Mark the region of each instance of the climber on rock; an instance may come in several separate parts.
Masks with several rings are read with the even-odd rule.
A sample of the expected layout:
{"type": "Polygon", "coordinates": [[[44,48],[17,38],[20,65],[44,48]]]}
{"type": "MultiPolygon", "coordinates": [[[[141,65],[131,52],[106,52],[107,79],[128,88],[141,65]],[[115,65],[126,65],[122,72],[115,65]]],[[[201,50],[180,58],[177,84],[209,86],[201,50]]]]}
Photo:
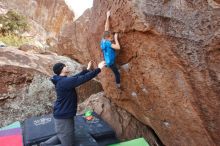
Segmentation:
{"type": "Polygon", "coordinates": [[[106,21],[105,24],[105,29],[102,40],[101,41],[100,45],[103,53],[104,59],[106,63],[106,66],[112,70],[115,76],[116,86],[118,88],[120,88],[120,74],[117,67],[116,66],[115,59],[116,61],[116,54],[115,50],[120,50],[120,45],[118,39],[118,35],[116,32],[113,37],[113,35],[111,31],[110,33],[109,27],[110,27],[109,23],[110,11],[108,11],[106,15],[107,15],[106,21]],[[113,39],[114,36],[114,40],[113,39]],[[114,41],[114,43],[112,42],[114,41]]]}
{"type": "Polygon", "coordinates": [[[53,114],[55,123],[55,127],[57,134],[57,135],[44,142],[41,143],[40,146],[49,146],[56,145],[61,143],[62,146],[74,146],[74,117],[76,116],[77,108],[77,94],[75,88],[97,76],[101,71],[102,68],[105,67],[105,62],[103,61],[98,64],[98,68],[91,70],[92,62],[90,61],[86,70],[84,70],[78,74],[73,76],[67,77],[69,73],[69,69],[68,68],[65,64],[61,63],[56,63],[53,67],[53,72],[57,75],[54,75],[51,79],[51,80],[55,86],[55,87],[57,98],[54,104],[53,114]]]}

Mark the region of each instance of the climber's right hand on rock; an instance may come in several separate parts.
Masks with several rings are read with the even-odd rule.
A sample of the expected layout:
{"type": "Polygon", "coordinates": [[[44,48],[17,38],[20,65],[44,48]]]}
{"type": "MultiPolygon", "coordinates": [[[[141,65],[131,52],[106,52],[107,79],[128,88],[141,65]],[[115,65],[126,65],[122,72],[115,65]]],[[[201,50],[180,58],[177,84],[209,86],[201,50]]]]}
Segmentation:
{"type": "Polygon", "coordinates": [[[98,68],[103,69],[101,68],[105,67],[106,64],[105,61],[103,61],[98,64],[98,68]]]}
{"type": "Polygon", "coordinates": [[[106,14],[108,18],[109,16],[110,18],[111,13],[110,9],[109,12],[108,10],[106,14]]]}
{"type": "Polygon", "coordinates": [[[118,38],[118,33],[115,33],[114,35],[114,39],[117,40],[118,38]]]}

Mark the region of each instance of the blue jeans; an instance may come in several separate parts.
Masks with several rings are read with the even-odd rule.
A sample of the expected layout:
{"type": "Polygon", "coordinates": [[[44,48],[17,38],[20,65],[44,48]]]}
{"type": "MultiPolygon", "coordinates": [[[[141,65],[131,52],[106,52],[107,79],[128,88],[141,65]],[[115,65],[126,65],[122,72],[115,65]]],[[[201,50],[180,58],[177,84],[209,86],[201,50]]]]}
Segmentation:
{"type": "Polygon", "coordinates": [[[109,67],[113,72],[115,76],[115,80],[117,84],[120,84],[120,74],[117,67],[116,66],[115,62],[114,64],[109,67]]]}

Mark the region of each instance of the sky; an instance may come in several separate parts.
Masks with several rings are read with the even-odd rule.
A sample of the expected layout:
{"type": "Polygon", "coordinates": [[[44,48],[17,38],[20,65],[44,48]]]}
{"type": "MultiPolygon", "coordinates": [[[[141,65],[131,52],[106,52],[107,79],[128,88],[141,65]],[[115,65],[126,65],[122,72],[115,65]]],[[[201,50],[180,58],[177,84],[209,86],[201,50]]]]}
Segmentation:
{"type": "Polygon", "coordinates": [[[65,0],[66,2],[69,6],[74,12],[75,16],[75,20],[76,19],[83,14],[83,13],[87,8],[91,8],[93,4],[93,0],[65,0]]]}

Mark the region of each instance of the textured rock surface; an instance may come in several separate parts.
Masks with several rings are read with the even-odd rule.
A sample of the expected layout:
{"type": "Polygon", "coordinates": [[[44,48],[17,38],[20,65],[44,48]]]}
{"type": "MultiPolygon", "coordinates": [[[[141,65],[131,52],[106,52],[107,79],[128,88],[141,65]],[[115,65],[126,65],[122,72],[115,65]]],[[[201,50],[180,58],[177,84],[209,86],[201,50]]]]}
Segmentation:
{"type": "Polygon", "coordinates": [[[0,2],[0,14],[6,14],[8,10],[6,9],[8,8],[4,6],[2,2],[0,2]]]}
{"type": "MultiPolygon", "coordinates": [[[[111,24],[113,32],[120,32],[120,40],[122,48],[119,53],[117,63],[121,66],[122,84],[123,89],[122,93],[117,91],[114,84],[114,77],[112,73],[109,69],[105,69],[100,79],[107,95],[110,99],[120,107],[124,108],[136,118],[153,129],[158,136],[165,145],[196,145],[207,146],[220,145],[220,99],[219,95],[220,91],[220,17],[220,4],[219,0],[199,0],[195,1],[185,0],[116,0],[110,1],[98,0],[94,0],[94,7],[72,25],[69,17],[61,18],[60,14],[64,15],[62,7],[61,1],[52,1],[35,0],[31,1],[23,0],[15,0],[9,1],[1,0],[7,4],[19,9],[35,19],[51,33],[47,36],[57,36],[57,30],[62,30],[59,37],[59,52],[63,54],[68,55],[82,63],[86,63],[88,58],[92,58],[97,62],[102,60],[102,54],[99,47],[99,42],[104,29],[105,14],[108,9],[112,10],[111,24]],[[62,13],[53,13],[56,7],[62,13]],[[52,19],[51,15],[55,15],[57,19],[52,19]],[[65,21],[70,22],[64,24],[65,21]]],[[[23,89],[19,83],[25,81],[29,84],[33,79],[26,78],[37,70],[30,69],[25,76],[19,76],[18,80],[9,80],[10,85],[16,83],[16,88],[23,89]]],[[[15,71],[17,75],[24,74],[19,67],[9,70],[12,77],[15,71]]],[[[5,87],[6,84],[1,84],[3,91],[13,90],[13,86],[5,87]]],[[[13,100],[14,95],[11,95],[3,101],[13,100]]],[[[7,106],[1,106],[1,112],[7,110],[7,106]]],[[[16,111],[18,106],[13,106],[10,111],[16,111]]],[[[40,71],[46,73],[45,68],[40,71]]],[[[26,61],[21,65],[25,66],[26,61]]]]}
{"type": "Polygon", "coordinates": [[[0,0],[0,13],[4,13],[11,9],[15,10],[24,15],[28,18],[29,23],[30,27],[30,31],[23,35],[33,38],[34,38],[32,44],[33,45],[38,46],[43,48],[47,46],[53,47],[51,50],[56,51],[57,44],[58,39],[57,38],[59,34],[62,30],[65,25],[68,25],[73,22],[74,18],[74,14],[73,13],[69,8],[64,1],[65,0],[9,0],[11,1],[4,0],[0,0]]]}
{"type": "Polygon", "coordinates": [[[9,0],[11,1],[4,0],[0,0],[4,5],[11,9],[18,10],[16,11],[20,12],[29,18],[37,22],[37,23],[42,25],[51,36],[57,36],[61,30],[63,26],[71,22],[73,22],[74,16],[73,12],[69,10],[68,6],[65,4],[64,0],[55,0],[51,1],[45,0],[9,0]]]}
{"type": "MultiPolygon", "coordinates": [[[[30,51],[26,52],[19,50],[15,48],[1,48],[0,53],[0,110],[1,118],[0,122],[0,126],[5,125],[17,120],[23,120],[28,117],[31,116],[44,114],[52,111],[53,102],[56,98],[54,86],[50,81],[49,78],[52,74],[51,69],[54,63],[59,62],[63,62],[67,64],[73,74],[79,72],[82,68],[82,66],[74,61],[66,57],[58,56],[54,53],[42,54],[34,53],[34,54],[30,51]]],[[[94,80],[93,80],[79,87],[77,90],[79,94],[79,100],[83,101],[84,99],[88,97],[92,94],[102,91],[102,88],[100,83],[94,80]]]]}
{"type": "Polygon", "coordinates": [[[145,137],[149,143],[153,146],[157,146],[160,145],[160,144],[157,138],[153,133],[152,129],[147,126],[143,124],[135,118],[129,113],[124,110],[113,103],[106,97],[105,98],[104,92],[100,92],[91,96],[82,103],[79,106],[79,108],[78,113],[81,114],[85,112],[85,109],[90,109],[94,111],[99,114],[102,118],[104,120],[115,130],[117,137],[123,140],[132,139],[139,137],[145,137]]]}
{"type": "MultiPolygon", "coordinates": [[[[66,44],[78,49],[72,52],[89,52],[89,56],[97,61],[102,60],[102,54],[99,47],[99,42],[104,31],[105,15],[106,11],[110,9],[112,13],[110,22],[112,27],[113,32],[119,32],[120,40],[122,48],[119,53],[117,63],[121,66],[122,84],[123,90],[121,94],[115,89],[113,73],[108,69],[105,70],[103,75],[100,79],[107,96],[119,106],[125,109],[142,122],[152,128],[165,145],[207,145],[211,146],[216,145],[220,145],[220,115],[220,43],[220,16],[219,1],[215,0],[199,0],[195,1],[183,0],[127,0],[116,0],[110,1],[94,0],[94,5],[91,12],[89,21],[84,22],[86,18],[72,25],[80,24],[83,32],[87,32],[86,35],[78,35],[77,40],[84,42],[82,46],[75,47],[77,44],[73,41],[62,41],[61,50],[66,44]],[[84,46],[89,46],[87,50],[84,46]]],[[[77,58],[80,62],[84,62],[85,58],[80,55],[72,58],[77,58]]],[[[79,31],[73,29],[72,35],[79,31]]]]}
{"type": "Polygon", "coordinates": [[[82,63],[86,63],[87,62],[91,59],[89,50],[90,50],[91,47],[88,40],[90,38],[85,36],[89,35],[88,34],[89,19],[91,14],[91,13],[90,9],[89,9],[85,11],[83,16],[82,16],[73,23],[70,24],[65,26],[61,32],[58,38],[58,53],[63,55],[67,55],[72,58],[82,63]]]}

